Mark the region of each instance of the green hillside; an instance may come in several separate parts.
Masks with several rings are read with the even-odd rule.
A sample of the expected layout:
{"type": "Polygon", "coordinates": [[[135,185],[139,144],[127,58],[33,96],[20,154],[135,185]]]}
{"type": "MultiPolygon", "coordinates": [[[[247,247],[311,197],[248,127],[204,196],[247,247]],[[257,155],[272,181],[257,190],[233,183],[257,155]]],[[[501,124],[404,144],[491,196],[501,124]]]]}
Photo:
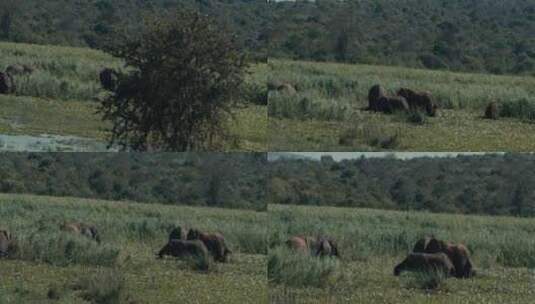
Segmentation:
{"type": "Polygon", "coordinates": [[[0,260],[0,303],[93,303],[109,297],[106,303],[195,303],[267,303],[267,292],[265,268],[266,240],[266,213],[250,211],[234,211],[211,208],[178,207],[158,205],[132,204],[120,202],[24,195],[12,195],[0,194],[0,213],[3,229],[9,229],[16,237],[22,253],[12,258],[0,260]],[[209,231],[218,231],[224,234],[233,254],[228,264],[212,264],[207,273],[195,270],[187,263],[172,259],[157,260],[155,255],[166,242],[169,230],[177,224],[209,231]],[[102,242],[98,245],[93,241],[60,233],[59,225],[65,221],[77,221],[94,224],[99,230],[102,242]],[[116,292],[121,302],[112,302],[116,292]],[[61,247],[61,240],[67,237],[68,243],[61,247]]]}
{"type": "Polygon", "coordinates": [[[274,91],[270,91],[269,106],[269,131],[270,151],[367,151],[374,150],[417,151],[535,151],[535,126],[532,122],[535,116],[535,79],[531,77],[498,76],[487,74],[470,74],[412,69],[396,67],[275,60],[270,60],[270,71],[268,82],[288,83],[296,88],[297,94],[274,91]],[[392,94],[401,87],[408,87],[418,91],[429,91],[440,107],[438,117],[413,116],[404,114],[388,115],[366,111],[368,90],[375,84],[381,84],[392,94]],[[495,120],[483,119],[486,106],[493,101],[498,103],[502,118],[495,120]]]}
{"type": "Polygon", "coordinates": [[[295,207],[279,205],[269,205],[269,216],[271,221],[268,278],[272,303],[287,303],[299,298],[299,303],[477,303],[532,303],[532,285],[535,281],[533,274],[535,241],[532,236],[535,226],[532,220],[507,217],[470,216],[411,212],[383,211],[367,209],[322,207],[295,207]],[[469,279],[441,279],[435,289],[426,289],[426,278],[408,273],[397,277],[393,276],[393,269],[410,251],[418,239],[433,233],[437,238],[464,243],[471,252],[471,258],[477,272],[476,277],[469,279]],[[341,260],[300,257],[285,249],[284,241],[291,235],[327,235],[337,239],[341,260]]]}
{"type": "MultiPolygon", "coordinates": [[[[99,73],[105,67],[121,68],[121,62],[106,54],[92,49],[10,43],[0,43],[0,70],[4,71],[7,66],[14,64],[25,64],[35,68],[35,72],[28,76],[24,75],[14,77],[17,88],[14,95],[0,95],[0,134],[9,135],[31,135],[37,137],[44,134],[56,136],[74,136],[104,143],[108,138],[108,131],[111,126],[106,122],[102,122],[100,115],[96,113],[98,103],[106,94],[100,86],[99,73]]],[[[234,110],[234,119],[229,118],[226,125],[231,137],[222,144],[224,150],[237,151],[264,151],[266,147],[266,136],[267,118],[266,107],[248,103],[234,110]]],[[[251,65],[248,83],[264,85],[268,67],[263,64],[251,65]]],[[[58,150],[52,146],[49,150],[58,150]]],[[[70,149],[76,150],[76,146],[70,149]]]]}

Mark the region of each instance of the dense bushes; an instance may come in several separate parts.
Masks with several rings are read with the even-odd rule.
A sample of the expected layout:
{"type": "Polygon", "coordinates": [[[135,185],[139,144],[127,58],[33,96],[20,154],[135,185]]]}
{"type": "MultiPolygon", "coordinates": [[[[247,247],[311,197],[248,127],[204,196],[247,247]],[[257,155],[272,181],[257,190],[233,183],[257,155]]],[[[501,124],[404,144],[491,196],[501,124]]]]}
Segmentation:
{"type": "Polygon", "coordinates": [[[326,205],[406,210],[427,210],[433,212],[443,212],[477,214],[535,216],[534,193],[530,187],[535,181],[535,159],[533,155],[508,154],[504,155],[462,156],[454,158],[420,158],[409,160],[403,160],[392,158],[378,158],[346,160],[339,162],[321,162],[309,160],[277,160],[270,165],[270,201],[278,204],[326,205]]]}
{"type": "Polygon", "coordinates": [[[0,155],[0,192],[15,193],[28,193],[57,196],[73,196],[114,200],[128,200],[152,203],[159,203],[254,209],[261,210],[265,209],[266,203],[264,199],[265,187],[265,155],[260,153],[240,154],[186,153],[182,154],[88,153],[49,153],[43,154],[10,153],[0,155]]]}

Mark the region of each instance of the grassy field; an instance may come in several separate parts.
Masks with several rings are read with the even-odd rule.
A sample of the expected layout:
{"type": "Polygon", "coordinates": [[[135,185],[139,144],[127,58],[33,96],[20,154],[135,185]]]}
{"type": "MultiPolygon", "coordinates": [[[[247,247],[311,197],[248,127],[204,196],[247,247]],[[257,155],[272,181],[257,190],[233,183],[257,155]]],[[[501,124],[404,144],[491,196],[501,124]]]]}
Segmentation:
{"type": "Polygon", "coordinates": [[[267,303],[267,288],[265,267],[267,234],[266,226],[267,214],[262,212],[183,207],[51,197],[0,194],[0,214],[3,228],[7,228],[16,235],[22,253],[12,258],[0,260],[0,303],[237,303],[267,303]],[[209,231],[219,231],[224,234],[233,254],[228,264],[212,264],[207,272],[197,271],[189,263],[169,258],[157,260],[155,254],[166,243],[168,230],[176,223],[209,231]],[[65,220],[92,223],[99,228],[102,242],[99,246],[93,241],[61,232],[57,228],[65,220]]]}
{"type": "Polygon", "coordinates": [[[533,151],[535,147],[535,126],[533,122],[535,105],[535,79],[531,77],[500,76],[480,74],[468,74],[379,66],[271,60],[269,82],[289,83],[296,87],[298,93],[294,95],[271,91],[269,101],[269,133],[270,151],[368,151],[372,150],[437,151],[533,151]],[[388,115],[363,111],[367,104],[368,89],[375,84],[382,84],[392,95],[400,86],[431,92],[441,108],[438,117],[430,118],[426,117],[424,123],[411,123],[406,114],[388,115]],[[496,121],[483,119],[485,107],[491,100],[500,103],[504,117],[496,121]]]}
{"type": "MultiPolygon", "coordinates": [[[[0,134],[15,135],[37,135],[46,134],[75,136],[103,141],[108,138],[107,129],[111,126],[101,121],[100,117],[95,113],[99,98],[104,96],[99,81],[99,73],[105,67],[121,68],[120,61],[102,52],[90,49],[8,43],[0,43],[0,71],[12,64],[25,64],[35,67],[35,72],[29,76],[17,76],[15,80],[17,87],[16,95],[0,95],[0,134]]],[[[229,119],[227,125],[231,139],[223,145],[225,151],[267,151],[267,107],[251,104],[235,109],[235,119],[229,119]]],[[[264,64],[252,65],[247,81],[258,85],[265,84],[269,68],[264,64]]]]}
{"type": "Polygon", "coordinates": [[[437,214],[323,207],[298,207],[270,205],[269,210],[270,224],[268,270],[271,303],[511,303],[533,303],[535,281],[535,224],[532,219],[437,214]],[[472,253],[472,260],[478,273],[475,278],[464,280],[452,278],[442,281],[437,289],[429,290],[425,288],[426,278],[413,274],[404,274],[400,277],[393,277],[393,267],[401,261],[412,248],[417,239],[428,234],[433,234],[439,238],[465,243],[472,253]],[[283,245],[288,236],[297,234],[315,235],[320,234],[333,236],[338,242],[342,260],[331,259],[305,258],[288,251],[283,245]]]}

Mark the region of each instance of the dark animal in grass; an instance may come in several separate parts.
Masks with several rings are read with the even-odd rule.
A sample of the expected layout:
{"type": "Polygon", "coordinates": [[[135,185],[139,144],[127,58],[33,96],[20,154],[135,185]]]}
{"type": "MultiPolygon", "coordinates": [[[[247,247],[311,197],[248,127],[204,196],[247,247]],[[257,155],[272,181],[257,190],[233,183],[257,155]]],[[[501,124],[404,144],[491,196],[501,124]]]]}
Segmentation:
{"type": "Polygon", "coordinates": [[[105,90],[112,91],[117,87],[118,78],[118,74],[115,70],[108,68],[104,68],[100,73],[99,78],[100,76],[100,81],[102,86],[105,90]]]}
{"type": "Polygon", "coordinates": [[[219,233],[205,233],[200,231],[196,229],[190,229],[187,235],[187,240],[201,240],[205,245],[208,250],[212,255],[215,261],[220,262],[227,262],[228,258],[228,255],[232,253],[226,245],[224,236],[219,233]]]}
{"type": "Polygon", "coordinates": [[[419,245],[422,240],[418,241],[415,247],[415,252],[434,253],[443,253],[447,255],[453,264],[455,268],[455,272],[454,276],[458,278],[469,278],[475,276],[476,272],[473,268],[473,266],[469,256],[470,256],[469,250],[462,244],[456,244],[439,240],[433,237],[427,237],[428,239],[425,246],[424,245],[423,251],[419,245]]]}
{"type": "Polygon", "coordinates": [[[422,110],[426,112],[430,116],[436,116],[438,105],[434,102],[432,97],[430,93],[426,92],[416,92],[407,88],[402,88],[398,90],[397,95],[405,98],[408,104],[410,109],[414,111],[422,110]]]}
{"type": "Polygon", "coordinates": [[[84,223],[75,222],[71,222],[69,223],[65,223],[60,226],[61,230],[85,236],[96,241],[98,243],[100,243],[100,235],[99,237],[98,229],[93,225],[86,224],[84,223]]]}
{"type": "Polygon", "coordinates": [[[489,103],[485,110],[485,118],[490,119],[494,119],[494,120],[498,119],[498,106],[496,102],[493,102],[489,103]]]}
{"type": "Polygon", "coordinates": [[[185,228],[180,227],[182,226],[177,226],[170,232],[169,237],[169,241],[174,240],[187,240],[187,236],[188,230],[185,228]]]}
{"type": "Polygon", "coordinates": [[[381,86],[377,84],[371,87],[368,94],[368,106],[367,110],[378,112],[376,111],[380,111],[379,105],[378,103],[380,98],[386,96],[387,94],[386,90],[381,86]]]}
{"type": "Polygon", "coordinates": [[[7,257],[13,246],[13,240],[12,236],[9,231],[5,230],[0,230],[0,257],[7,257]]]}
{"type": "Polygon", "coordinates": [[[297,91],[293,85],[286,83],[281,85],[277,88],[277,92],[278,91],[287,95],[293,96],[293,95],[297,94],[297,91]]]}
{"type": "Polygon", "coordinates": [[[315,256],[325,257],[323,256],[340,257],[339,252],[336,243],[333,239],[329,238],[319,237],[316,243],[316,251],[315,256]]]}
{"type": "Polygon", "coordinates": [[[272,91],[277,90],[278,90],[278,88],[282,86],[283,83],[279,81],[275,80],[272,80],[267,83],[268,90],[272,91]]]}
{"type": "Polygon", "coordinates": [[[158,257],[162,258],[165,256],[182,257],[195,256],[200,257],[206,259],[208,258],[208,249],[202,241],[198,240],[190,240],[192,241],[185,240],[181,240],[173,239],[166,244],[158,253],[158,257]]]}
{"type": "Polygon", "coordinates": [[[403,261],[394,268],[394,275],[398,276],[404,271],[426,272],[430,272],[443,273],[446,277],[455,275],[455,270],[454,266],[446,254],[442,253],[410,253],[403,261]]]}
{"type": "Polygon", "coordinates": [[[13,76],[18,75],[28,75],[33,73],[34,70],[35,69],[27,65],[14,64],[9,66],[6,69],[6,73],[7,73],[13,76]]]}
{"type": "Polygon", "coordinates": [[[378,110],[385,113],[390,114],[397,112],[405,112],[409,111],[409,107],[407,102],[404,97],[395,96],[397,97],[383,96],[381,97],[380,97],[377,103],[378,110]]]}
{"type": "Polygon", "coordinates": [[[16,88],[15,85],[14,81],[12,77],[9,73],[0,72],[0,94],[10,94],[14,93],[16,88]]]}

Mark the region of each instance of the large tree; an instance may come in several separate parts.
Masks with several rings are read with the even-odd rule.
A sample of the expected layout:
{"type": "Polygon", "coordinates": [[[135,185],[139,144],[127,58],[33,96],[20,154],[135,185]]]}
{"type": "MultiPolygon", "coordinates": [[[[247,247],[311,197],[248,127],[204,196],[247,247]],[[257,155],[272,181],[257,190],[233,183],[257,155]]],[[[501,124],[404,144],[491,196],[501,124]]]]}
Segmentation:
{"type": "Polygon", "coordinates": [[[164,151],[209,150],[219,149],[218,144],[225,135],[224,123],[231,113],[232,106],[243,80],[246,65],[244,59],[233,38],[209,17],[194,11],[184,10],[168,15],[153,15],[146,17],[141,28],[133,34],[132,33],[115,36],[115,42],[105,48],[111,54],[124,60],[128,72],[119,75],[119,84],[112,94],[99,107],[105,118],[113,123],[111,143],[138,151],[155,150],[164,151]]]}

